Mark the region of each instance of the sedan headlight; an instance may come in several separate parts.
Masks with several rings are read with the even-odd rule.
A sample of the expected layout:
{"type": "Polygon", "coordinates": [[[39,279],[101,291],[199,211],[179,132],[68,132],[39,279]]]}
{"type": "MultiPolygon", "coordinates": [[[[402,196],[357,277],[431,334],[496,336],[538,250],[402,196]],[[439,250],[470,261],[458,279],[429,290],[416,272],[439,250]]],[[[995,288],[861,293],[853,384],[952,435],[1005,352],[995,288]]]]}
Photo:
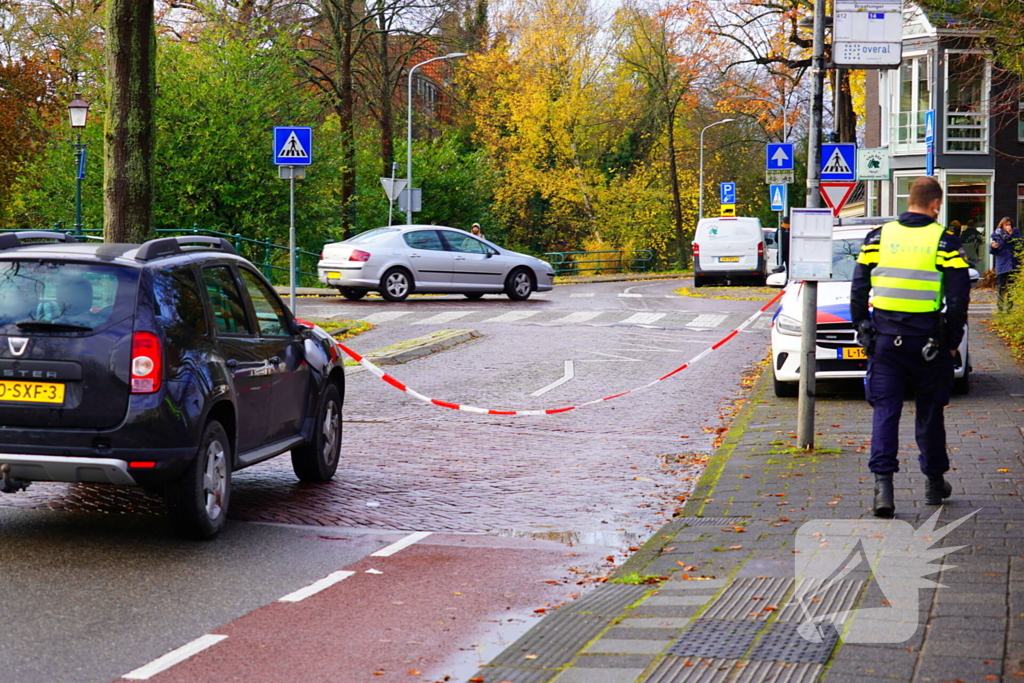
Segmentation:
{"type": "Polygon", "coordinates": [[[785,315],[780,315],[776,321],[776,327],[780,334],[795,336],[800,336],[802,333],[802,325],[800,321],[785,315]]]}

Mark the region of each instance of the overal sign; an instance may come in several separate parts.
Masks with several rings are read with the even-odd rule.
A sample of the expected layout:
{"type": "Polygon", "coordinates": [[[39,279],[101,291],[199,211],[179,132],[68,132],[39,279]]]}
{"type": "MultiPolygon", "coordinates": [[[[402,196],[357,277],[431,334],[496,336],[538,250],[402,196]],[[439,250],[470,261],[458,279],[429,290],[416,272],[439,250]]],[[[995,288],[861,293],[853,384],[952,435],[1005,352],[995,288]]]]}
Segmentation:
{"type": "Polygon", "coordinates": [[[822,144],[821,149],[820,181],[856,181],[856,145],[852,143],[841,143],[839,144],[822,144]]]}
{"type": "Polygon", "coordinates": [[[766,147],[766,170],[787,170],[792,171],[794,167],[793,143],[769,143],[766,147]]]}
{"type": "Polygon", "coordinates": [[[833,61],[838,68],[894,68],[900,66],[902,55],[902,33],[903,25],[902,2],[898,0],[836,0],[834,7],[833,50],[833,61]]]}
{"type": "Polygon", "coordinates": [[[822,182],[820,185],[820,192],[826,203],[831,209],[834,216],[838,216],[840,211],[849,199],[856,185],[856,182],[822,182]]]}
{"type": "Polygon", "coordinates": [[[890,176],[890,160],[888,148],[874,148],[872,149],[858,149],[857,164],[857,180],[888,180],[890,176]]]}
{"type": "Polygon", "coordinates": [[[724,205],[735,205],[736,201],[736,182],[722,182],[720,185],[720,203],[724,205]]]}
{"type": "Polygon", "coordinates": [[[274,163],[279,166],[286,165],[309,165],[313,163],[312,131],[311,127],[274,127],[274,163]]]}
{"type": "Polygon", "coordinates": [[[769,190],[770,204],[771,211],[786,213],[788,201],[787,185],[771,185],[769,190]]]}

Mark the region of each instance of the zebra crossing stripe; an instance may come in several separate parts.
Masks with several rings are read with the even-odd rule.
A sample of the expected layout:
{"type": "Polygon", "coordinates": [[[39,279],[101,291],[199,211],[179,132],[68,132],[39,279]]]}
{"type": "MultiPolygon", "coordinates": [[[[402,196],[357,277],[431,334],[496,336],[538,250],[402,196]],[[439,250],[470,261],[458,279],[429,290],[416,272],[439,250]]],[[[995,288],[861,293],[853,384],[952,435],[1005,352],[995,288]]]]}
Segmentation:
{"type": "Polygon", "coordinates": [[[425,396],[413,390],[391,376],[356,352],[342,344],[338,343],[338,347],[350,357],[385,382],[423,402],[445,408],[483,415],[528,416],[541,416],[557,414],[572,411],[586,406],[610,401],[652,386],[673,376],[701,360],[724,345],[753,323],[783,296],[785,290],[781,290],[776,296],[723,338],[703,351],[686,363],[659,378],[641,386],[609,396],[588,401],[575,406],[537,410],[496,410],[462,405],[425,396]]]}

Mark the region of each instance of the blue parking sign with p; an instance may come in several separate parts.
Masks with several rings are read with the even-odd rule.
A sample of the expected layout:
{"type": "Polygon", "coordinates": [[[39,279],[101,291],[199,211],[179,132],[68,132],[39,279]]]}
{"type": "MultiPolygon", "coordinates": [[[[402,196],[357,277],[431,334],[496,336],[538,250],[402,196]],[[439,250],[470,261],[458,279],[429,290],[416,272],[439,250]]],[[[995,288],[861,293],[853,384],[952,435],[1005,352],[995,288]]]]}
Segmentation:
{"type": "Polygon", "coordinates": [[[731,205],[736,204],[736,182],[722,182],[720,185],[720,204],[731,205]]]}
{"type": "Polygon", "coordinates": [[[312,127],[296,127],[274,127],[274,164],[281,166],[308,165],[312,164],[312,127]]]}

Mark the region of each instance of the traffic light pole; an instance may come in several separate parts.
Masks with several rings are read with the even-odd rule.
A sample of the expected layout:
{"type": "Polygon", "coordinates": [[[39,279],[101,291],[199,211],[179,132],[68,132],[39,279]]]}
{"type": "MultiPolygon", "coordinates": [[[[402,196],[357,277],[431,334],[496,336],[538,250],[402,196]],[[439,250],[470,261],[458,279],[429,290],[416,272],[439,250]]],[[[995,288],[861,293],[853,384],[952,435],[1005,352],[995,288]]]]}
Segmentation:
{"type": "MultiPolygon", "coordinates": [[[[799,447],[807,450],[814,449],[815,409],[817,309],[818,282],[814,280],[804,281],[801,339],[801,371],[799,385],[797,439],[799,447]]],[[[814,7],[812,71],[812,95],[809,121],[806,207],[811,208],[820,208],[820,167],[825,67],[825,4],[824,0],[816,0],[814,7]]]]}

